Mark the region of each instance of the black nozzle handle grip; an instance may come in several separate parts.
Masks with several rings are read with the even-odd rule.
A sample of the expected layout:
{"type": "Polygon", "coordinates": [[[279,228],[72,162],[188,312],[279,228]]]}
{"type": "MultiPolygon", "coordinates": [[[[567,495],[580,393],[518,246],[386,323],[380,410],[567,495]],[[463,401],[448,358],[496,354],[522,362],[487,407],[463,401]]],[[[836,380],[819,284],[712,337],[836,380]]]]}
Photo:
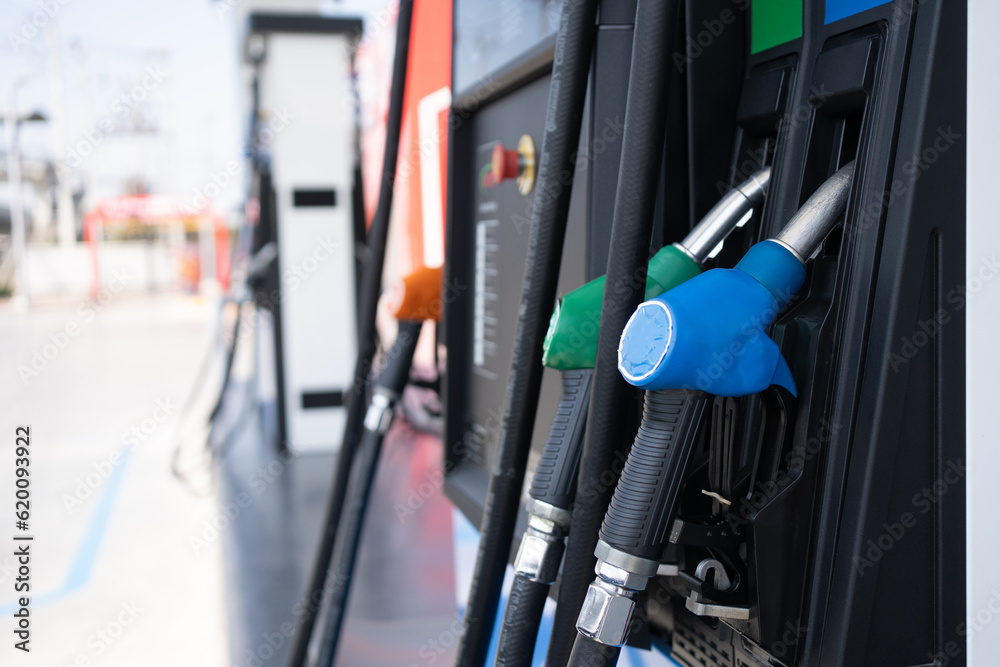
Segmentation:
{"type": "Polygon", "coordinates": [[[689,459],[697,442],[710,396],[704,392],[683,390],[662,390],[646,392],[642,422],[600,531],[600,539],[616,549],[640,558],[659,560],[665,549],[689,459]]]}
{"type": "Polygon", "coordinates": [[[592,369],[562,371],[563,392],[544,449],[536,466],[529,493],[530,497],[562,509],[570,509],[574,498],[578,467],[582,451],[587,409],[593,373],[592,369]]]}

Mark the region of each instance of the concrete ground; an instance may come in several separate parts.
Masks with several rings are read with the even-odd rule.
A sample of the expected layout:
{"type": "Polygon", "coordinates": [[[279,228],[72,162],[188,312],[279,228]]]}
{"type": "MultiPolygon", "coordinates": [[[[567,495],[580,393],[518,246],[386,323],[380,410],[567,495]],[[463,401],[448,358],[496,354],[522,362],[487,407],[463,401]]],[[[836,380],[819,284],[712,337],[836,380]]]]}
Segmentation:
{"type": "MultiPolygon", "coordinates": [[[[236,515],[231,527],[222,534],[229,627],[230,660],[233,667],[272,667],[286,664],[307,597],[307,587],[324,518],[335,458],[332,450],[288,457],[278,453],[276,440],[267,435],[251,393],[255,348],[262,366],[274,364],[266,344],[260,344],[258,324],[240,342],[229,387],[211,439],[218,450],[214,482],[219,503],[236,515]]],[[[439,437],[417,431],[398,418],[385,439],[368,509],[336,664],[340,667],[419,667],[450,664],[457,635],[452,506],[442,492],[442,446],[439,437]]],[[[419,391],[409,390],[406,395],[419,404],[419,391]]]]}
{"type": "Polygon", "coordinates": [[[172,294],[150,295],[106,294],[104,306],[81,300],[34,304],[27,313],[19,313],[0,302],[0,518],[0,664],[42,666],[227,665],[220,539],[206,541],[196,549],[192,541],[218,513],[217,503],[210,495],[197,496],[173,479],[170,470],[172,443],[184,401],[209,342],[214,306],[199,298],[172,294]],[[14,626],[16,573],[13,534],[31,535],[31,654],[14,649],[14,626]],[[31,425],[31,518],[27,532],[16,531],[14,511],[15,427],[31,425]]]}
{"type": "MultiPolygon", "coordinates": [[[[182,409],[213,336],[216,307],[194,296],[164,295],[115,295],[103,307],[86,301],[37,304],[23,314],[0,302],[0,665],[83,667],[127,666],[274,667],[286,659],[311,568],[333,465],[332,453],[282,459],[262,428],[249,389],[253,374],[253,345],[241,345],[218,424],[233,435],[211,469],[199,454],[205,433],[198,428],[213,405],[221,374],[221,355],[215,354],[191,410],[182,409]],[[15,650],[16,582],[15,535],[31,535],[31,654],[15,650]],[[31,517],[24,533],[15,527],[15,428],[21,424],[31,426],[31,517]],[[190,435],[183,459],[193,490],[170,474],[174,443],[184,434],[190,435]]],[[[479,537],[441,492],[441,441],[398,420],[387,436],[374,487],[337,664],[341,667],[428,667],[451,664],[479,537]]],[[[665,656],[628,650],[622,665],[674,665],[665,656]]],[[[533,664],[542,664],[553,611],[550,603],[533,664]]]]}
{"type": "MultiPolygon", "coordinates": [[[[253,365],[252,345],[242,345],[220,421],[242,423],[211,471],[199,454],[199,426],[214,402],[222,368],[218,353],[204,378],[195,378],[213,336],[215,305],[192,296],[121,294],[100,306],[84,300],[36,303],[24,314],[0,302],[0,517],[0,604],[0,665],[88,666],[178,665],[260,667],[282,664],[291,645],[290,630],[298,620],[295,603],[302,598],[314,555],[333,464],[332,454],[281,460],[245,400],[253,365]],[[17,564],[13,555],[15,534],[31,535],[31,654],[14,649],[17,564]],[[31,426],[31,518],[24,534],[14,527],[15,427],[31,426]],[[193,491],[171,475],[173,445],[181,434],[191,434],[182,466],[191,472],[193,491]],[[193,407],[182,416],[182,406],[197,379],[207,380],[193,407]],[[254,501],[230,518],[226,514],[242,491],[254,501]]],[[[457,631],[451,533],[452,508],[440,490],[441,447],[438,438],[417,435],[401,423],[387,439],[347,620],[339,665],[424,665],[449,663],[457,631]]]]}

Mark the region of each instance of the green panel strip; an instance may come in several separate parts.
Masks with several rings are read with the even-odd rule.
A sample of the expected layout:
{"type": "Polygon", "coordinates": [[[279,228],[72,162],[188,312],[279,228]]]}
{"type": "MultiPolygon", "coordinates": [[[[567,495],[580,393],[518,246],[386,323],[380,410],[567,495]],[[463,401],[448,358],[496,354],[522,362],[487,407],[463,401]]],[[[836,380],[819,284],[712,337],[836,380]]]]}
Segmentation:
{"type": "Polygon", "coordinates": [[[755,54],[768,49],[802,37],[803,31],[803,0],[751,0],[751,53],[755,54]]]}

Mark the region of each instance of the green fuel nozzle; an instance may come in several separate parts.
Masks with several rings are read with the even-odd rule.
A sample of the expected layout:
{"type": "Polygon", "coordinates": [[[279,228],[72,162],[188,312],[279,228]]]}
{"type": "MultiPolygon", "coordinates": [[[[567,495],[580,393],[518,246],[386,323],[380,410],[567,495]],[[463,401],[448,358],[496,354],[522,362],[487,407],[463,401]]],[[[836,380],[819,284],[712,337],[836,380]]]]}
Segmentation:
{"type": "MultiPolygon", "coordinates": [[[[750,212],[755,207],[763,203],[772,170],[768,167],[759,171],[724,196],[686,237],[682,242],[665,246],[649,260],[645,293],[645,300],[655,297],[701,273],[703,264],[711,255],[713,251],[750,212]]],[[[553,312],[543,345],[543,365],[559,370],[594,368],[595,363],[602,301],[605,288],[605,276],[600,276],[559,299],[553,312]]]]}

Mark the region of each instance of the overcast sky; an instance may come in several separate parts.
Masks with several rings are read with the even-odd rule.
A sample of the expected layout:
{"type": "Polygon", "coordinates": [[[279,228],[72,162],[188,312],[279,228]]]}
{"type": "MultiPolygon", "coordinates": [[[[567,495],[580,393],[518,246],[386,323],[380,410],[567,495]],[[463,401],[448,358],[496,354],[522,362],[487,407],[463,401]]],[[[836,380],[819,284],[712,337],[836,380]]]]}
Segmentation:
{"type": "MultiPolygon", "coordinates": [[[[8,110],[12,82],[21,74],[25,77],[17,95],[21,113],[37,110],[52,118],[53,103],[47,29],[53,26],[59,47],[67,147],[56,159],[73,167],[73,176],[101,196],[117,195],[124,175],[130,173],[150,183],[155,191],[174,193],[188,199],[231,160],[240,160],[245,118],[239,56],[240,25],[232,8],[242,0],[226,0],[214,4],[208,0],[3,0],[0,16],[0,112],[8,110]]],[[[21,134],[24,159],[52,159],[53,155],[53,122],[27,124],[21,134]]],[[[355,13],[384,6],[387,0],[354,0],[318,3],[300,0],[298,6],[320,8],[326,13],[355,13]]],[[[239,184],[222,191],[215,204],[222,211],[238,205],[242,194],[239,184]]]]}

